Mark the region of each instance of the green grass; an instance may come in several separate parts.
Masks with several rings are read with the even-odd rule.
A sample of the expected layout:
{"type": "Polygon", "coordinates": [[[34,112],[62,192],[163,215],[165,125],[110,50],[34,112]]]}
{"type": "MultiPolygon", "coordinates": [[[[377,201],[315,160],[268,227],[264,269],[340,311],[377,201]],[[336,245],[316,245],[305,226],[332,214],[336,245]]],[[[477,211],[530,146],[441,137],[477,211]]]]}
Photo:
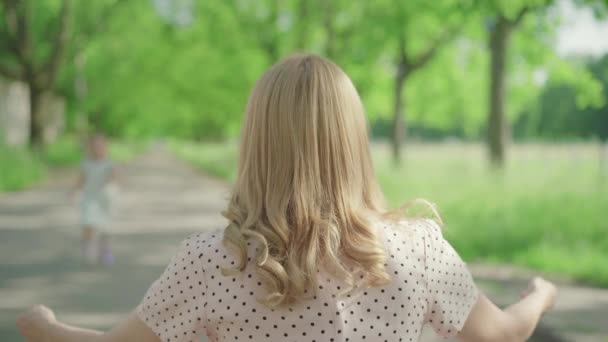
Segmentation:
{"type": "Polygon", "coordinates": [[[224,143],[215,143],[199,144],[177,141],[169,141],[169,148],[176,153],[181,158],[202,169],[207,173],[216,177],[231,181],[235,179],[236,175],[237,149],[236,144],[224,143]]]}
{"type": "Polygon", "coordinates": [[[0,192],[17,191],[43,179],[46,175],[47,169],[43,162],[36,156],[32,153],[24,149],[16,149],[0,145],[0,192]]]}
{"type": "Polygon", "coordinates": [[[512,149],[508,166],[502,173],[491,172],[485,163],[484,152],[479,146],[412,146],[404,168],[392,168],[385,152],[375,149],[377,172],[386,195],[393,205],[413,197],[424,197],[436,202],[446,223],[445,235],[465,259],[511,263],[562,274],[597,285],[608,286],[608,224],[603,215],[608,206],[608,184],[601,184],[598,170],[597,149],[593,145],[551,146],[518,146],[512,149]]]}
{"type": "MultiPolygon", "coordinates": [[[[514,264],[568,276],[584,282],[608,287],[608,221],[604,218],[608,206],[608,184],[601,184],[598,169],[598,151],[596,145],[537,145],[515,146],[511,148],[507,168],[502,172],[494,172],[488,167],[483,146],[454,144],[410,145],[407,150],[403,165],[397,168],[391,163],[388,147],[378,144],[373,147],[376,172],[389,203],[395,207],[413,198],[426,198],[436,203],[446,224],[445,234],[465,260],[514,264]]],[[[178,156],[193,163],[210,174],[229,180],[235,180],[236,144],[197,144],[173,142],[171,146],[178,156]]]]}
{"type": "Polygon", "coordinates": [[[74,137],[70,136],[66,136],[59,139],[54,143],[45,147],[43,154],[44,163],[51,167],[63,167],[73,165],[79,162],[82,158],[83,151],[80,142],[74,137]]]}
{"type": "MultiPolygon", "coordinates": [[[[72,136],[64,136],[51,145],[45,147],[44,151],[40,152],[34,152],[25,148],[17,148],[0,145],[0,192],[9,192],[22,190],[44,179],[51,168],[66,167],[77,165],[83,159],[83,149],[78,140],[72,136]]],[[[141,142],[121,141],[111,141],[109,149],[111,159],[117,162],[123,162],[128,161],[144,148],[145,144],[141,142]]]]}
{"type": "Polygon", "coordinates": [[[142,152],[146,147],[148,145],[146,141],[126,140],[111,140],[109,148],[109,154],[111,159],[115,162],[123,163],[128,161],[134,158],[138,154],[142,152]]]}

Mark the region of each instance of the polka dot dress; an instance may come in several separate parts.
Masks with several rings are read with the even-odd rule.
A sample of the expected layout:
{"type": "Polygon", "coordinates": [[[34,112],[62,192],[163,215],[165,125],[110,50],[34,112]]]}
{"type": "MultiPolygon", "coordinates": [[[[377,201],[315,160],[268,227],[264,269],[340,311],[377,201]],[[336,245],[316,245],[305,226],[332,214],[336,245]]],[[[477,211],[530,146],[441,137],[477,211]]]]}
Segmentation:
{"type": "MultiPolygon", "coordinates": [[[[305,341],[309,342],[340,341],[418,341],[424,324],[429,324],[439,336],[454,337],[463,326],[470,311],[477,299],[477,291],[470,274],[460,257],[442,236],[440,229],[431,220],[397,224],[378,224],[378,231],[386,247],[387,259],[386,267],[392,278],[392,283],[380,288],[363,288],[342,296],[345,284],[322,271],[318,273],[319,287],[311,292],[312,298],[284,308],[269,309],[256,300],[267,295],[251,264],[238,276],[221,276],[221,267],[233,265],[237,262],[222,244],[222,232],[195,235],[183,242],[180,249],[159,279],[151,286],[137,310],[139,317],[164,341],[198,341],[203,333],[211,341],[305,341]]],[[[248,242],[251,256],[257,247],[248,242]]]]}

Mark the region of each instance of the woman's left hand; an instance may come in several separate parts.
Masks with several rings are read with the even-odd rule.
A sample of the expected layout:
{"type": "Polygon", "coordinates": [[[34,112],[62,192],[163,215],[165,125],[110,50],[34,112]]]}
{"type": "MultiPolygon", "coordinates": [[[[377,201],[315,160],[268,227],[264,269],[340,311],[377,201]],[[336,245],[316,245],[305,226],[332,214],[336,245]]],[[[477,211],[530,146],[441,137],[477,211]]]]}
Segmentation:
{"type": "Polygon", "coordinates": [[[50,341],[50,330],[55,323],[56,325],[56,319],[52,310],[43,305],[36,305],[23,314],[18,317],[17,322],[17,326],[21,335],[25,337],[27,341],[37,342],[38,341],[43,342],[50,341]]]}

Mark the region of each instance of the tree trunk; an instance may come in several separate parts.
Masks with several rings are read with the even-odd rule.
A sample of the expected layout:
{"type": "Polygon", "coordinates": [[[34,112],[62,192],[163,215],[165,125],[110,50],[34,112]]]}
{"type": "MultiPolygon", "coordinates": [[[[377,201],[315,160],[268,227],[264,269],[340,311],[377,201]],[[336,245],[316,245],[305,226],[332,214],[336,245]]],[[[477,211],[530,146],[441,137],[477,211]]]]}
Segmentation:
{"type": "Polygon", "coordinates": [[[505,82],[506,58],[512,27],[508,20],[500,15],[490,34],[490,84],[489,105],[488,128],[487,137],[490,160],[492,164],[497,167],[503,167],[505,160],[505,150],[507,142],[508,124],[505,115],[505,82]]]}
{"type": "Polygon", "coordinates": [[[324,6],[323,8],[324,12],[323,20],[323,24],[325,31],[326,36],[325,45],[324,49],[326,57],[333,60],[336,54],[336,32],[334,22],[334,7],[333,0],[326,0],[322,2],[324,6]]]}
{"type": "Polygon", "coordinates": [[[608,148],[608,140],[604,139],[601,139],[599,143],[599,174],[600,184],[603,185],[605,184],[607,175],[606,176],[607,170],[608,148]]]}
{"type": "Polygon", "coordinates": [[[309,29],[310,31],[309,22],[309,0],[300,0],[298,4],[298,21],[296,41],[296,48],[304,52],[307,49],[309,40],[309,29]]]}
{"type": "Polygon", "coordinates": [[[87,136],[88,128],[88,116],[85,107],[85,100],[88,92],[87,81],[85,75],[85,57],[84,53],[80,52],[75,56],[74,63],[75,69],[74,84],[74,88],[76,103],[76,109],[75,126],[78,135],[84,142],[84,138],[87,136]]]}
{"type": "Polygon", "coordinates": [[[30,146],[35,149],[39,149],[43,147],[43,126],[42,109],[42,96],[43,92],[35,86],[31,84],[28,84],[29,90],[30,114],[30,127],[29,131],[30,139],[29,137],[30,146]]]}
{"type": "Polygon", "coordinates": [[[394,87],[394,107],[393,128],[392,145],[393,161],[396,166],[401,165],[402,157],[401,147],[406,137],[407,129],[405,117],[405,104],[403,91],[407,77],[406,70],[406,66],[403,58],[398,64],[394,87]]]}
{"type": "Polygon", "coordinates": [[[268,20],[266,30],[267,30],[266,39],[263,45],[266,51],[266,53],[269,59],[269,65],[272,65],[278,62],[280,55],[279,48],[277,23],[278,19],[279,4],[278,0],[272,0],[271,3],[270,14],[268,20]]]}

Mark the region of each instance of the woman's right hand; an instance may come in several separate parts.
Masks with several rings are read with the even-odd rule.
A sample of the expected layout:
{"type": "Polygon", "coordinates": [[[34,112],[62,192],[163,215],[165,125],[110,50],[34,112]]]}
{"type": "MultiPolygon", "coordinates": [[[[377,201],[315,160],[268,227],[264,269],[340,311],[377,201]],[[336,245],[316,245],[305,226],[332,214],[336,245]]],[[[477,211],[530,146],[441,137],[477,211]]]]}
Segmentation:
{"type": "Polygon", "coordinates": [[[548,281],[541,277],[536,276],[531,280],[527,289],[521,293],[522,298],[527,296],[533,293],[537,293],[542,294],[545,300],[544,312],[548,311],[554,306],[557,294],[557,287],[552,283],[548,281]]]}
{"type": "Polygon", "coordinates": [[[36,341],[43,342],[50,341],[50,331],[53,325],[56,324],[56,319],[52,310],[45,306],[41,305],[36,305],[23,314],[18,317],[17,322],[17,326],[21,335],[25,337],[27,341],[38,342],[36,341]]]}

